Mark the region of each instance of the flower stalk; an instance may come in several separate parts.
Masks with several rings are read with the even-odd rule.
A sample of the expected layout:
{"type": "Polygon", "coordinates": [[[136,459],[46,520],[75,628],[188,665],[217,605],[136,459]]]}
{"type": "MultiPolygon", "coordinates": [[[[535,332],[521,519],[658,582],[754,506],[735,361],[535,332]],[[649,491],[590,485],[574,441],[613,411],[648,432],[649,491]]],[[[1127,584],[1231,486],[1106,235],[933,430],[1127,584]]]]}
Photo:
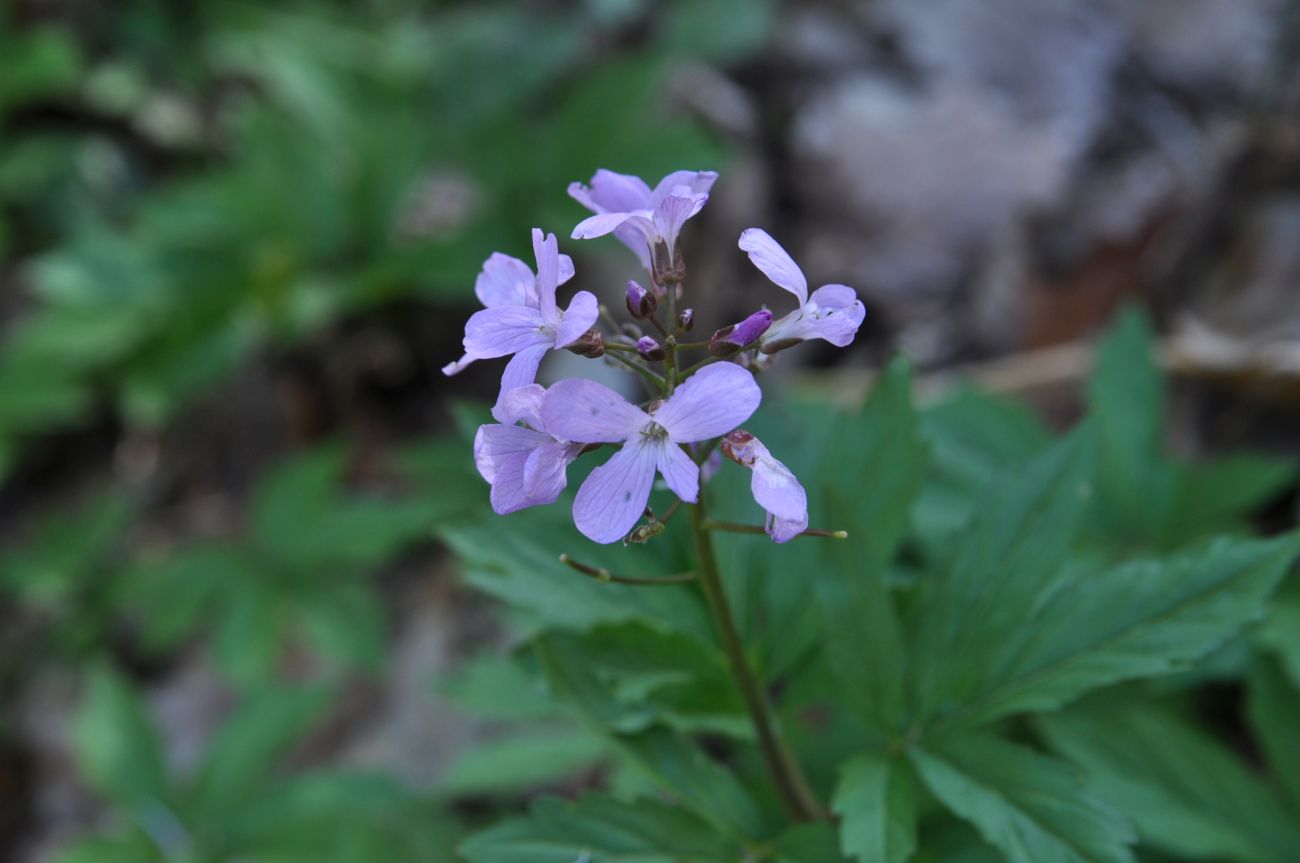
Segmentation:
{"type": "Polygon", "coordinates": [[[731,673],[739,687],[756,734],[763,759],[774,781],[783,804],[791,816],[800,821],[822,820],[828,817],[799,766],[780,735],[771,705],[763,688],[749,664],[719,573],[708,521],[705,497],[702,493],[698,503],[692,506],[692,526],[700,583],[719,634],[731,673]]]}

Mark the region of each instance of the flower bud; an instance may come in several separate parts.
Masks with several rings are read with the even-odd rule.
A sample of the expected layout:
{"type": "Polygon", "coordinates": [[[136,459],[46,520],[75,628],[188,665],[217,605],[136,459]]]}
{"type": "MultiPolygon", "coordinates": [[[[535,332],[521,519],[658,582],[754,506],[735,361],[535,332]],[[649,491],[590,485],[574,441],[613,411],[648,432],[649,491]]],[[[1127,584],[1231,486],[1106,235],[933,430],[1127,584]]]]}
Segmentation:
{"type": "Polygon", "coordinates": [[[756,312],[740,322],[717,330],[710,341],[709,350],[713,356],[725,358],[732,356],[761,337],[772,324],[772,313],[765,309],[756,312]]]}
{"type": "Polygon", "coordinates": [[[594,329],[590,329],[570,344],[564,346],[564,349],[583,357],[598,358],[605,354],[605,347],[603,338],[600,332],[594,329]]]}
{"type": "Polygon", "coordinates": [[[694,320],[694,313],[693,308],[685,308],[679,312],[677,320],[677,325],[680,330],[684,332],[689,332],[693,328],[694,320]]]}
{"type": "Polygon", "coordinates": [[[633,318],[640,319],[649,317],[656,311],[658,304],[657,300],[653,293],[649,291],[634,280],[628,280],[626,295],[626,307],[633,318]]]}
{"type": "Polygon", "coordinates": [[[752,434],[742,429],[737,429],[726,434],[723,438],[720,448],[723,456],[741,465],[749,467],[753,465],[755,457],[751,444],[756,439],[752,434]]]}
{"type": "Polygon", "coordinates": [[[636,347],[638,354],[644,359],[650,361],[662,361],[666,356],[666,349],[652,336],[646,335],[637,340],[636,347]]]}

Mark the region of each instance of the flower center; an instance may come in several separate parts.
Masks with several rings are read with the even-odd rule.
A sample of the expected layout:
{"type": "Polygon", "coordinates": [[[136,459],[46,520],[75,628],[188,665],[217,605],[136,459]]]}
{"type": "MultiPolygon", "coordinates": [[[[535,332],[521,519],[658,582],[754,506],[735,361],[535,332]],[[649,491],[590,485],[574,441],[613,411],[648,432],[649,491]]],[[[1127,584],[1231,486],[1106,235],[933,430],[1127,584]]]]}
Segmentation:
{"type": "Polygon", "coordinates": [[[654,439],[662,439],[667,437],[667,430],[656,422],[651,422],[641,430],[642,436],[654,439]]]}

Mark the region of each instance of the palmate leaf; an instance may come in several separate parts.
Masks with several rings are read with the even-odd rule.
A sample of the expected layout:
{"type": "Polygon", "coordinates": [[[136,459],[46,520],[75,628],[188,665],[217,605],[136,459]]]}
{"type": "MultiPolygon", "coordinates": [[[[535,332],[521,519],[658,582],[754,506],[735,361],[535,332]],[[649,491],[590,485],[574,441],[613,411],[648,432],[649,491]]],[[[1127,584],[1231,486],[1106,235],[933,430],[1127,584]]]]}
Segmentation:
{"type": "Polygon", "coordinates": [[[917,612],[909,676],[915,681],[916,707],[920,720],[952,711],[977,699],[997,673],[1009,634],[1026,630],[1025,620],[1063,579],[1071,548],[1087,509],[1094,440],[1085,426],[1036,458],[1011,479],[1003,479],[953,545],[950,560],[932,589],[921,599],[917,612]]]}
{"type": "Polygon", "coordinates": [[[625,802],[592,793],[573,803],[548,797],[535,803],[527,817],[509,820],[467,840],[458,851],[470,863],[675,863],[729,863],[742,857],[742,851],[733,841],[714,833],[708,824],[682,809],[649,799],[625,802]]]}
{"type": "Polygon", "coordinates": [[[919,423],[912,405],[910,369],[899,360],[879,379],[860,415],[839,422],[827,450],[840,454],[824,479],[827,523],[848,531],[850,540],[822,542],[822,564],[810,570],[823,621],[826,658],[842,686],[843,699],[866,721],[880,728],[897,728],[903,714],[903,646],[896,613],[885,582],[886,570],[908,525],[910,506],[923,482],[929,453],[919,437],[919,423]]]}
{"type": "Polygon", "coordinates": [[[1242,861],[1246,863],[1282,863],[1293,860],[1300,845],[1300,825],[1271,792],[1226,747],[1173,712],[1129,699],[1082,707],[1036,719],[1036,726],[1052,746],[1078,765],[1097,794],[1126,812],[1135,824],[1144,841],[1170,853],[1193,859],[1242,861]]]}
{"type": "Polygon", "coordinates": [[[1134,858],[1128,846],[1136,839],[1130,826],[1119,812],[1084,789],[1074,770],[1061,761],[992,736],[969,735],[929,741],[907,753],[924,783],[945,806],[973,825],[986,840],[1000,849],[1012,863],[1131,863],[1134,858]]]}
{"type": "Polygon", "coordinates": [[[905,762],[879,753],[869,752],[858,755],[844,765],[832,802],[832,809],[840,818],[840,846],[844,854],[864,863],[904,863],[915,853],[917,842],[917,810],[912,775],[905,762]]]}
{"type": "Polygon", "coordinates": [[[972,724],[1019,712],[1052,709],[1092,689],[1124,680],[1173,672],[1222,644],[1246,623],[1262,615],[1272,591],[1300,550],[1300,535],[1267,540],[1221,538],[1195,550],[1157,560],[1128,563],[1097,574],[1075,569],[1070,580],[1039,604],[1020,605],[1021,625],[999,630],[1002,638],[979,655],[981,687],[969,692],[966,701],[947,712],[941,722],[972,724]]]}

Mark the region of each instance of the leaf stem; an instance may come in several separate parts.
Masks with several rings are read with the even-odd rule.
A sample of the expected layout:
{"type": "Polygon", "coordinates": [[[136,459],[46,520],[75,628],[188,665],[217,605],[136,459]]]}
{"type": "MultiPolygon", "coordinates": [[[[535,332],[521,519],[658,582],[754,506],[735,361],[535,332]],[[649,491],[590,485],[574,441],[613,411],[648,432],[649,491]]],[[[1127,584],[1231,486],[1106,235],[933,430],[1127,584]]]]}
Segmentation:
{"type": "Polygon", "coordinates": [[[810,785],[779,734],[771,706],[762,686],[748,663],[743,643],[735,625],[731,609],[720,578],[707,517],[705,498],[701,493],[699,502],[692,507],[692,526],[699,570],[699,579],[720,636],[732,675],[739,686],[757,736],[762,756],[775,783],[783,803],[792,817],[800,821],[822,820],[828,816],[811,789],[810,785]]]}
{"type": "Polygon", "coordinates": [[[561,554],[558,560],[580,573],[601,582],[641,586],[675,585],[696,580],[698,576],[693,572],[689,572],[659,577],[636,577],[615,575],[603,567],[596,567],[573,560],[566,554],[561,554]]]}
{"type": "Polygon", "coordinates": [[[604,355],[617,361],[639,373],[651,384],[661,392],[666,389],[667,383],[664,377],[634,361],[617,353],[607,353],[604,355]]]}

